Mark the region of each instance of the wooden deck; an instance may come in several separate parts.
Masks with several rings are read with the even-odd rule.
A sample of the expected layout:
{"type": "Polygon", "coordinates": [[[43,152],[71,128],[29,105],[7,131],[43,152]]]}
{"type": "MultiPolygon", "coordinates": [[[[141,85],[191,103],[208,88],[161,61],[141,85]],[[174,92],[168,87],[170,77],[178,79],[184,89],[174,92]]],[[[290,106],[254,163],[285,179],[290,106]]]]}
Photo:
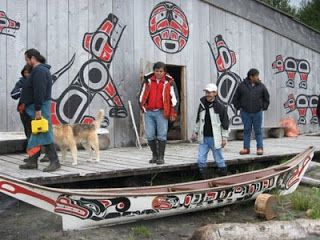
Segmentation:
{"type": "MultiPolygon", "coordinates": [[[[18,167],[26,156],[25,154],[4,154],[0,155],[0,174],[5,174],[17,178],[40,184],[48,184],[72,182],[103,179],[126,176],[149,174],[159,172],[168,172],[172,171],[192,169],[196,168],[198,144],[184,143],[178,143],[174,144],[168,144],[167,147],[164,165],[149,164],[148,160],[152,154],[146,146],[141,150],[134,147],[127,147],[117,148],[101,151],[101,161],[98,163],[85,161],[88,157],[88,153],[84,151],[79,151],[78,162],[78,166],[72,166],[71,154],[68,154],[66,161],[62,163],[61,169],[52,173],[47,173],[40,171],[49,163],[40,163],[39,170],[20,170],[18,167]]],[[[241,156],[238,153],[242,146],[242,141],[230,141],[224,151],[224,156],[228,165],[241,164],[247,163],[253,161],[267,161],[273,158],[287,158],[300,152],[311,145],[316,146],[316,151],[320,150],[320,136],[300,136],[296,138],[265,139],[265,153],[262,157],[255,154],[255,148],[252,148],[253,154],[241,156]]],[[[214,165],[213,159],[211,154],[209,154],[209,165],[214,165]]],[[[251,145],[254,146],[255,142],[254,140],[251,145]]]]}

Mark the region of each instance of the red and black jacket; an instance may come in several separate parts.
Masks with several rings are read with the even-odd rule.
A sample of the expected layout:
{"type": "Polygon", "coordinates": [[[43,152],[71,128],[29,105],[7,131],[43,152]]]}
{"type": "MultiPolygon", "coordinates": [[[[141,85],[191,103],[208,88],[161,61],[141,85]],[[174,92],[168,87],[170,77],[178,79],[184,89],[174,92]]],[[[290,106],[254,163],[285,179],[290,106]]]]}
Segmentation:
{"type": "Polygon", "coordinates": [[[165,74],[158,84],[155,76],[153,72],[144,76],[144,81],[141,87],[139,99],[140,106],[143,112],[159,109],[163,110],[164,117],[172,120],[177,118],[177,114],[179,105],[179,97],[177,88],[173,78],[169,74],[165,74]]]}

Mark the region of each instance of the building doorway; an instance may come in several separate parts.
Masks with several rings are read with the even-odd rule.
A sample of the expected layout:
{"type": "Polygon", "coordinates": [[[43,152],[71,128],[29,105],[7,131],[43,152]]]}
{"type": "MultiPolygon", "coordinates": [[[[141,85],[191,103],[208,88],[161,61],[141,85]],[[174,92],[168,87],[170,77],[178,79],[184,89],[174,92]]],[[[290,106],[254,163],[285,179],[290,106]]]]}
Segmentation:
{"type": "Polygon", "coordinates": [[[174,79],[178,89],[179,95],[179,108],[177,120],[174,122],[169,122],[168,135],[168,140],[185,140],[187,139],[186,118],[186,109],[185,105],[186,93],[185,70],[185,66],[171,65],[167,65],[167,71],[174,79]]]}

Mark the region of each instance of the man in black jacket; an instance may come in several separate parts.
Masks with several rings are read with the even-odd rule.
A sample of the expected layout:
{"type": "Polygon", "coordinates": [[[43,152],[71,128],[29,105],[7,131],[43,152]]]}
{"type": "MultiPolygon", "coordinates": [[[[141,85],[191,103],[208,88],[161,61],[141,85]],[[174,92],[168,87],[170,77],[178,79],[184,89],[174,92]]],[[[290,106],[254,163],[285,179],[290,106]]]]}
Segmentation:
{"type": "Polygon", "coordinates": [[[253,126],[254,130],[257,144],[257,155],[263,155],[263,144],[262,121],[262,111],[268,110],[269,102],[269,95],[268,91],[263,83],[259,79],[259,71],[256,69],[250,69],[247,75],[247,77],[238,87],[232,101],[233,104],[236,109],[240,110],[240,114],[244,125],[244,148],[240,152],[241,155],[250,153],[250,139],[252,128],[253,126]]]}
{"type": "Polygon", "coordinates": [[[53,140],[53,133],[50,110],[52,83],[52,77],[50,71],[50,65],[45,64],[46,60],[36,49],[30,49],[25,52],[25,57],[26,63],[32,67],[32,71],[23,88],[22,87],[21,101],[25,106],[23,110],[28,114],[30,118],[38,120],[42,118],[42,117],[48,120],[49,127],[49,131],[45,133],[32,134],[28,140],[27,152],[30,159],[24,164],[19,166],[20,169],[38,169],[38,164],[37,160],[41,153],[41,146],[44,146],[46,154],[50,161],[50,165],[42,170],[46,172],[51,172],[60,168],[60,164],[53,140]]]}

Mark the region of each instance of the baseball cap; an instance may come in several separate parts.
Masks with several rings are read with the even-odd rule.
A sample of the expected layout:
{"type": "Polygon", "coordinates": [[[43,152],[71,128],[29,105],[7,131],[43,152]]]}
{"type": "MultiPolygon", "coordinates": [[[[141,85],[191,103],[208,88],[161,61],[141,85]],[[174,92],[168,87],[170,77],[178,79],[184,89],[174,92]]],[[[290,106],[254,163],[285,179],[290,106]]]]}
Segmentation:
{"type": "Polygon", "coordinates": [[[208,83],[210,84],[207,84],[205,88],[204,87],[203,91],[214,92],[212,91],[217,92],[217,85],[212,83],[208,83]]]}

